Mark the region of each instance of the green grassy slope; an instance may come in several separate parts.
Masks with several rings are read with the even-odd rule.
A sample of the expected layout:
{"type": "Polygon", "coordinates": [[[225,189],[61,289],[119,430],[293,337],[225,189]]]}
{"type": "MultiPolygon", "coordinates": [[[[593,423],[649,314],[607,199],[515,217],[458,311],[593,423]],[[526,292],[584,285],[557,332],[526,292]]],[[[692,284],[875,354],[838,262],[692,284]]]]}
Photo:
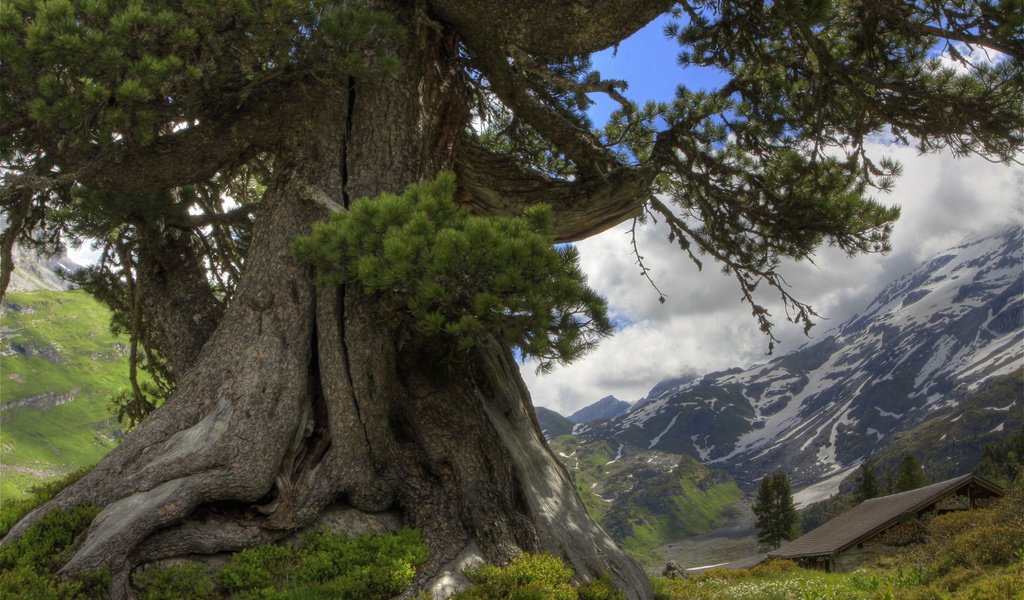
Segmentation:
{"type": "Polygon", "coordinates": [[[569,435],[552,441],[552,447],[573,476],[578,491],[589,513],[628,551],[641,561],[653,565],[662,562],[651,551],[669,542],[712,530],[734,515],[743,494],[731,477],[723,471],[709,469],[690,456],[654,451],[620,451],[603,441],[583,445],[579,437],[569,435]]]}
{"type": "Polygon", "coordinates": [[[26,489],[42,480],[54,478],[94,463],[115,445],[119,429],[111,416],[109,398],[127,384],[127,339],[109,332],[109,311],[83,291],[36,291],[7,294],[0,315],[0,490],[0,500],[23,497],[26,489]]]}

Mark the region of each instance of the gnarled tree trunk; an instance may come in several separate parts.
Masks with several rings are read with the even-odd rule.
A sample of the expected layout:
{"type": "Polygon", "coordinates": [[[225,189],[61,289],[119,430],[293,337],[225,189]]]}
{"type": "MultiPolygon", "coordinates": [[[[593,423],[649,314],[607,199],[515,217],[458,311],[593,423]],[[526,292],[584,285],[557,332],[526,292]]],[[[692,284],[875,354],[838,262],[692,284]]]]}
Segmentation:
{"type": "Polygon", "coordinates": [[[491,343],[460,363],[445,362],[414,344],[403,344],[370,298],[357,286],[315,289],[311,270],[291,254],[291,241],[327,215],[326,207],[401,189],[451,166],[466,115],[453,38],[429,26],[418,27],[410,9],[411,42],[401,50],[403,68],[391,77],[349,80],[341,90],[325,85],[308,105],[316,108],[277,150],[275,179],[265,195],[243,277],[232,302],[189,369],[179,375],[176,395],[88,475],[18,524],[7,537],[12,540],[52,508],[91,502],[103,507],[62,572],[69,574],[107,566],[114,576],[111,591],[116,598],[132,597],[131,572],[141,564],[173,556],[230,551],[278,539],[310,524],[326,507],[341,503],[366,512],[400,511],[409,524],[421,529],[433,552],[423,574],[434,573],[467,548],[492,561],[505,561],[521,550],[560,554],[584,580],[607,574],[634,599],[651,596],[645,574],[587,515],[568,477],[543,440],[515,362],[508,350],[491,343]]]}

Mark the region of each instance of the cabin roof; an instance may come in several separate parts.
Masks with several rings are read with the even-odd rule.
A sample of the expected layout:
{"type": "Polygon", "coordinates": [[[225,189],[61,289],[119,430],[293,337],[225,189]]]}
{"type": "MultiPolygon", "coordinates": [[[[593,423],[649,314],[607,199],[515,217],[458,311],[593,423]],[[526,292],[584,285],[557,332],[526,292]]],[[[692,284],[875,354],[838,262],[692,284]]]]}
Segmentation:
{"type": "Polygon", "coordinates": [[[973,484],[996,495],[1005,495],[1005,490],[996,484],[973,474],[969,474],[905,492],[867,500],[802,536],[769,553],[770,558],[798,558],[816,556],[833,556],[916,514],[931,505],[973,484]]]}

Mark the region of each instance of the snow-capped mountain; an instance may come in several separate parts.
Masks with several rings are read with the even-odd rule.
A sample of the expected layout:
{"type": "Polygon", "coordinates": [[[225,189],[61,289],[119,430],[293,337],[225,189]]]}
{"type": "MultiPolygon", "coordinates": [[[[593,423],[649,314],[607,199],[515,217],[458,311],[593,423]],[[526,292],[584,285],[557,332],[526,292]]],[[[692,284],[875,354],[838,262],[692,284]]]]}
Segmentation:
{"type": "MultiPolygon", "coordinates": [[[[896,435],[938,414],[946,414],[963,396],[991,378],[1012,373],[1024,366],[1024,229],[1014,226],[992,235],[970,238],[938,255],[884,289],[862,313],[795,352],[756,366],[663,382],[625,414],[609,421],[577,426],[573,432],[588,440],[604,440],[641,450],[657,450],[689,454],[713,466],[727,468],[741,485],[752,486],[762,475],[780,468],[787,472],[797,489],[830,481],[835,483],[896,435]]],[[[991,407],[1020,421],[1024,399],[1015,398],[1011,407],[991,407]]]]}

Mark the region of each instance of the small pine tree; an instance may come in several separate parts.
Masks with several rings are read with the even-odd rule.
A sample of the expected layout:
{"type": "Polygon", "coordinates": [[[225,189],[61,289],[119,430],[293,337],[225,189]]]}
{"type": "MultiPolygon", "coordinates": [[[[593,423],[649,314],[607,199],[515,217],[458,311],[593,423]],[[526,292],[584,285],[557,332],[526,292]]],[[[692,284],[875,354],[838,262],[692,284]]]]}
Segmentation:
{"type": "Polygon", "coordinates": [[[915,456],[911,454],[906,454],[901,461],[897,469],[894,477],[892,493],[898,493],[915,489],[928,485],[931,483],[929,478],[915,456]]]}
{"type": "Polygon", "coordinates": [[[862,501],[874,498],[880,495],[880,491],[876,465],[873,459],[869,458],[860,467],[859,475],[857,481],[857,492],[856,496],[858,501],[862,501]]]}
{"type": "Polygon", "coordinates": [[[754,514],[757,518],[758,540],[762,545],[774,549],[779,547],[783,541],[791,540],[800,535],[800,528],[798,516],[795,507],[788,478],[785,473],[778,471],[762,479],[753,509],[754,514]]]}

